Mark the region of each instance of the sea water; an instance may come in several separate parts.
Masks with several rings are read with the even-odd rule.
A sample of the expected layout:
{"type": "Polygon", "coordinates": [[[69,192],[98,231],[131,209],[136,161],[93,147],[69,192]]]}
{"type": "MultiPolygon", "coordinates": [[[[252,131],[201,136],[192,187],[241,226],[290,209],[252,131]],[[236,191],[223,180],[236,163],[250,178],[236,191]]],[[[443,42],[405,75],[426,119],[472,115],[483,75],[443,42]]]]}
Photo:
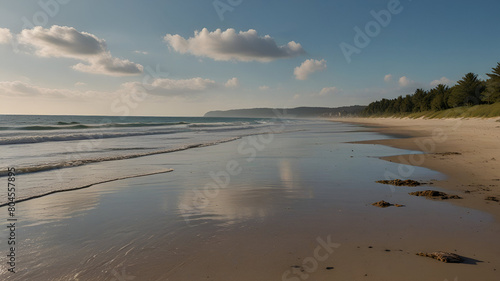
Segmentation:
{"type": "MultiPolygon", "coordinates": [[[[315,123],[325,121],[316,121],[270,118],[216,118],[194,117],[123,117],[101,116],[51,116],[29,115],[0,115],[0,177],[6,177],[10,168],[14,168],[24,184],[18,188],[17,199],[24,200],[57,191],[75,189],[101,182],[156,173],[169,172],[170,168],[156,165],[135,165],[130,161],[125,164],[122,160],[167,153],[213,145],[236,140],[246,136],[269,132],[280,133],[297,130],[302,130],[315,123]]],[[[0,206],[7,202],[6,194],[0,194],[0,206]]]]}

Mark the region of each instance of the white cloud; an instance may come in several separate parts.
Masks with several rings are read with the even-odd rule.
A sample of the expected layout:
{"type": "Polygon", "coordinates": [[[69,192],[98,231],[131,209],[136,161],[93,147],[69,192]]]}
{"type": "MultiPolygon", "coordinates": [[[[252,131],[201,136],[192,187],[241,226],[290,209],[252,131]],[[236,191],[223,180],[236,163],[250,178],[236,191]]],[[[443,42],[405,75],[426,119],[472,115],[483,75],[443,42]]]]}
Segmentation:
{"type": "Polygon", "coordinates": [[[0,28],[0,44],[6,44],[10,43],[12,39],[12,35],[9,29],[5,28],[0,28]]]}
{"type": "Polygon", "coordinates": [[[409,79],[405,76],[401,76],[403,77],[400,77],[398,82],[401,87],[407,87],[415,83],[415,82],[409,79]]]}
{"type": "Polygon", "coordinates": [[[198,77],[194,78],[177,80],[164,78],[165,79],[156,79],[152,84],[152,86],[163,89],[167,90],[176,91],[200,91],[208,89],[213,87],[216,85],[215,81],[209,79],[205,79],[198,77]]]}
{"type": "Polygon", "coordinates": [[[66,57],[79,59],[83,59],[106,52],[106,44],[104,40],[98,38],[94,35],[84,32],[78,32],[75,28],[63,26],[58,26],[54,25],[50,29],[46,29],[40,26],[37,26],[32,29],[26,29],[22,30],[18,37],[19,42],[26,45],[29,45],[35,48],[35,52],[38,56],[47,57],[66,57]]]}
{"type": "Polygon", "coordinates": [[[0,81],[0,95],[5,95],[11,97],[28,97],[41,96],[50,98],[81,97],[92,97],[92,98],[108,96],[109,93],[100,92],[94,91],[80,91],[65,89],[61,89],[49,88],[43,87],[20,81],[0,81]]]}
{"type": "MultiPolygon", "coordinates": [[[[138,94],[142,95],[145,93],[159,96],[170,97],[189,97],[195,94],[208,92],[215,89],[224,89],[225,83],[217,83],[213,80],[197,77],[188,79],[154,79],[151,83],[145,84],[138,82],[131,82],[123,83],[118,89],[111,91],[99,91],[72,89],[64,89],[50,88],[38,86],[28,82],[16,81],[0,81],[0,96],[19,97],[32,97],[63,98],[98,98],[109,99],[123,95],[138,94]]],[[[76,82],[75,87],[88,85],[86,83],[80,82],[76,82]]],[[[228,81],[234,81],[232,78],[228,81]]]]}
{"type": "Polygon", "coordinates": [[[122,90],[133,92],[139,91],[142,92],[146,91],[151,94],[163,96],[182,96],[187,94],[200,93],[208,90],[217,88],[222,87],[214,81],[209,79],[205,79],[198,77],[194,78],[184,79],[156,79],[151,83],[146,85],[139,82],[130,82],[122,84],[122,90]]]}
{"type": "Polygon", "coordinates": [[[392,81],[392,74],[388,74],[384,76],[384,80],[385,82],[389,82],[392,81]]]}
{"type": "Polygon", "coordinates": [[[270,86],[263,85],[261,86],[259,86],[259,90],[264,91],[271,89],[268,87],[270,86]]]}
{"type": "Polygon", "coordinates": [[[326,87],[321,90],[318,95],[321,96],[334,95],[340,93],[340,90],[338,88],[334,87],[326,87]]]}
{"type": "Polygon", "coordinates": [[[146,51],[135,50],[134,53],[145,55],[146,55],[150,54],[146,51]]]}
{"type": "Polygon", "coordinates": [[[18,36],[19,43],[31,48],[37,56],[44,57],[57,57],[78,59],[84,62],[73,65],[73,69],[84,72],[116,76],[136,75],[142,73],[143,66],[130,61],[113,57],[107,48],[105,40],[101,39],[94,35],[86,32],[80,32],[72,27],[54,25],[49,30],[39,26],[29,29],[24,29],[18,36]]]}
{"type": "Polygon", "coordinates": [[[230,88],[236,88],[240,86],[238,78],[235,77],[230,79],[225,83],[225,87],[230,88]]]}
{"type": "Polygon", "coordinates": [[[437,80],[433,80],[430,84],[432,87],[435,87],[440,84],[449,85],[453,82],[449,79],[445,77],[441,77],[441,78],[437,80]]]}
{"type": "Polygon", "coordinates": [[[37,95],[41,94],[41,91],[35,87],[31,86],[30,84],[19,81],[3,81],[1,82],[0,83],[0,92],[2,95],[13,96],[30,96],[37,95]]]}
{"type": "Polygon", "coordinates": [[[315,72],[324,70],[327,68],[326,61],[327,60],[322,59],[321,61],[317,60],[309,59],[305,61],[299,66],[294,69],[294,74],[297,80],[306,80],[310,74],[314,73],[315,72]]]}
{"type": "Polygon", "coordinates": [[[293,57],[306,53],[300,44],[292,41],[285,45],[278,46],[274,39],[267,34],[263,37],[259,37],[256,30],[251,29],[237,33],[234,29],[230,28],[225,31],[220,29],[210,32],[206,27],[200,31],[195,31],[194,36],[186,39],[179,35],[168,34],[163,38],[173,50],[183,54],[190,53],[196,56],[208,57],[218,61],[228,61],[232,60],[241,61],[253,61],[268,62],[276,59],[293,57]]]}
{"type": "Polygon", "coordinates": [[[128,60],[124,60],[106,55],[95,59],[89,60],[89,64],[81,63],[76,64],[72,68],[78,71],[96,74],[101,74],[113,76],[124,76],[141,74],[143,70],[143,66],[139,64],[134,63],[128,60]]]}

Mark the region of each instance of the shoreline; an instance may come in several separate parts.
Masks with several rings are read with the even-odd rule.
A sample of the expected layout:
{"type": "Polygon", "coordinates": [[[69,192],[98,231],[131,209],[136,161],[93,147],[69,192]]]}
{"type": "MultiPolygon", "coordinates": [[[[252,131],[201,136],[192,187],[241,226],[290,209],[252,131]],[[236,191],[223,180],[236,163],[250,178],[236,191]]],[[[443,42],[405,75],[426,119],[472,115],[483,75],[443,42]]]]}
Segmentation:
{"type": "MultiPolygon", "coordinates": [[[[500,119],[496,118],[481,119],[477,118],[463,119],[420,119],[398,118],[335,118],[327,120],[358,125],[365,127],[370,131],[396,137],[392,139],[363,141],[354,143],[383,145],[401,149],[421,151],[425,154],[414,154],[383,157],[381,159],[392,162],[431,169],[446,175],[446,179],[432,182],[438,187],[448,190],[454,194],[461,196],[462,200],[447,200],[454,204],[483,211],[492,214],[497,222],[500,221],[500,202],[485,199],[492,196],[500,200],[500,175],[497,168],[500,160],[500,119]]],[[[409,175],[401,175],[401,178],[413,178],[409,175]]]]}

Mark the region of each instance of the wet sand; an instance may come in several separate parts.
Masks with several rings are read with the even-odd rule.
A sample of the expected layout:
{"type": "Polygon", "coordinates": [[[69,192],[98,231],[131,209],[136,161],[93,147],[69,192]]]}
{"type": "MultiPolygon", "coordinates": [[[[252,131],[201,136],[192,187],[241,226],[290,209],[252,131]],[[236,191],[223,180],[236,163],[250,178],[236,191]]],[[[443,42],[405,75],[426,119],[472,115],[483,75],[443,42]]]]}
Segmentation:
{"type": "MultiPolygon", "coordinates": [[[[19,246],[18,273],[13,275],[6,272],[3,260],[0,269],[0,280],[173,280],[177,281],[208,280],[441,280],[497,280],[499,276],[500,247],[496,241],[500,228],[494,216],[479,209],[464,207],[450,201],[437,201],[408,195],[409,192],[433,188],[439,189],[436,184],[417,187],[395,187],[374,183],[388,173],[397,173],[403,169],[412,171],[412,178],[424,182],[445,179],[445,175],[426,168],[406,166],[378,158],[404,154],[418,156],[420,152],[380,145],[351,143],[371,140],[388,141],[391,137],[348,124],[330,123],[304,131],[242,140],[199,149],[133,159],[132,165],[150,165],[164,169],[173,168],[174,172],[106,183],[79,190],[55,194],[19,203],[19,246]],[[429,258],[417,256],[417,252],[447,251],[460,254],[466,258],[465,264],[446,264],[429,258]],[[370,204],[381,200],[406,206],[402,207],[378,208],[370,204]],[[252,153],[249,144],[257,140],[259,145],[252,153]]],[[[0,208],[0,219],[5,221],[5,208],[0,208]]],[[[7,234],[5,230],[1,232],[3,241],[7,234]]],[[[0,249],[5,252],[3,242],[0,249]]]]}
{"type": "Polygon", "coordinates": [[[489,197],[494,197],[500,200],[500,118],[478,119],[409,119],[387,118],[353,118],[336,120],[365,126],[368,130],[399,137],[400,138],[359,142],[366,144],[380,144],[403,149],[416,150],[426,152],[422,155],[401,155],[381,158],[389,161],[423,167],[438,171],[448,176],[445,180],[436,181],[435,184],[463,197],[465,199],[452,202],[460,205],[485,211],[494,215],[496,219],[500,222],[500,203],[485,199],[489,197]]]}

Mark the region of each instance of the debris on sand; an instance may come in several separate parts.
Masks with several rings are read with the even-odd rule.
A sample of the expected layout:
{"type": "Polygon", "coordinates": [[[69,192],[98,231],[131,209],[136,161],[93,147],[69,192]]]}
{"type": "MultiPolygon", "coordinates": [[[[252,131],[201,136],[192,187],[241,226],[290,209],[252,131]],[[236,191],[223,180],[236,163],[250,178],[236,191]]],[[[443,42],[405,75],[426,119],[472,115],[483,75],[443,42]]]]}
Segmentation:
{"type": "Polygon", "coordinates": [[[446,152],[442,153],[434,153],[434,155],[446,156],[451,155],[462,155],[462,153],[458,152],[446,152]]]}
{"type": "Polygon", "coordinates": [[[390,207],[391,206],[402,207],[405,205],[397,204],[392,204],[383,200],[380,201],[372,204],[374,206],[376,206],[382,208],[390,207]]]}
{"type": "Polygon", "coordinates": [[[443,196],[447,196],[447,194],[446,193],[433,190],[427,190],[423,191],[420,191],[408,193],[411,195],[417,196],[434,197],[443,196]]]}
{"type": "Polygon", "coordinates": [[[372,204],[374,206],[380,207],[383,208],[385,208],[393,205],[391,204],[390,203],[383,200],[380,201],[372,204]]]}
{"type": "Polygon", "coordinates": [[[497,197],[493,196],[487,196],[485,199],[485,200],[498,202],[500,201],[497,197]]]}
{"type": "Polygon", "coordinates": [[[306,271],[305,270],[302,266],[296,265],[292,265],[294,266],[290,266],[293,268],[301,271],[302,272],[306,271]]]}
{"type": "Polygon", "coordinates": [[[456,254],[447,252],[437,251],[439,252],[426,253],[422,253],[424,252],[417,253],[417,255],[432,258],[442,262],[449,263],[460,263],[464,260],[463,259],[462,257],[456,254]]]}
{"type": "Polygon", "coordinates": [[[420,191],[408,193],[411,195],[416,196],[423,196],[429,198],[439,198],[443,200],[448,199],[461,199],[463,198],[457,195],[449,195],[443,192],[432,190],[427,190],[423,191],[420,191]]]}
{"type": "Polygon", "coordinates": [[[411,180],[404,180],[396,179],[394,180],[383,180],[375,181],[378,183],[391,185],[398,186],[410,186],[412,187],[421,185],[421,183],[417,181],[411,180]]]}

